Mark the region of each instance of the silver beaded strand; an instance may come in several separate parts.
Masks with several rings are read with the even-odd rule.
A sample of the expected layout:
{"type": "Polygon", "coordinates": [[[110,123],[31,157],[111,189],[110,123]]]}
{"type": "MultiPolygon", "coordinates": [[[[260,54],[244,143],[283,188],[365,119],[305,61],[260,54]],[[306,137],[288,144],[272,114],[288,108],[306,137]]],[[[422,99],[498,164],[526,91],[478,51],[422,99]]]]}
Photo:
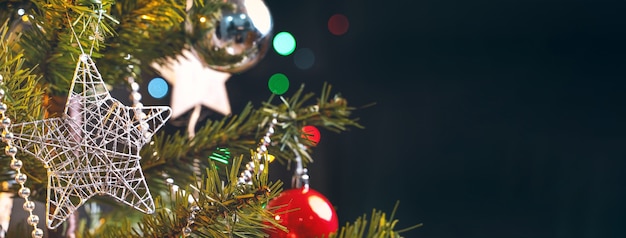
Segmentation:
{"type": "MultiPolygon", "coordinates": [[[[256,150],[257,152],[257,158],[255,158],[258,162],[261,158],[268,153],[268,147],[271,142],[271,137],[275,131],[274,126],[278,123],[276,114],[274,114],[272,119],[268,126],[268,130],[267,131],[256,150]]],[[[254,172],[255,164],[255,160],[253,160],[244,165],[247,167],[241,173],[238,179],[238,183],[243,184],[252,184],[252,176],[254,172]]],[[[262,170],[265,168],[261,167],[260,169],[262,170]]],[[[263,164],[259,165],[263,167],[263,164]]]]}
{"type": "MultiPolygon", "coordinates": [[[[131,92],[129,98],[132,102],[132,107],[143,107],[143,104],[141,103],[142,95],[139,91],[140,86],[135,80],[136,75],[134,71],[134,66],[132,63],[128,63],[127,69],[130,75],[126,77],[126,81],[130,84],[131,92]]],[[[190,213],[185,227],[182,228],[183,237],[188,237],[192,232],[191,225],[195,223],[196,214],[200,211],[200,207],[194,204],[190,208],[190,213]]],[[[166,182],[170,187],[170,192],[175,192],[178,190],[178,186],[174,184],[173,178],[167,178],[166,182]]],[[[130,61],[133,57],[129,54],[124,58],[130,61]]],[[[144,114],[140,112],[135,115],[141,119],[144,114]]],[[[158,156],[157,150],[154,150],[152,156],[158,156]]],[[[150,141],[150,146],[154,146],[154,141],[150,141]]]]}
{"type": "MultiPolygon", "coordinates": [[[[134,65],[130,63],[127,67],[128,70],[131,75],[127,76],[126,79],[127,81],[130,85],[131,89],[131,93],[129,97],[129,99],[131,99],[133,108],[134,107],[143,107],[143,104],[139,101],[142,99],[142,95],[139,91],[140,86],[139,85],[135,80],[134,65]]],[[[129,54],[125,59],[129,60],[133,57],[129,54]]]]}
{"type": "MultiPolygon", "coordinates": [[[[143,107],[143,104],[141,102],[142,96],[140,92],[139,93],[140,86],[135,80],[134,65],[130,63],[127,67],[130,74],[126,79],[130,86],[131,92],[129,98],[132,102],[132,107],[143,107]]],[[[195,223],[196,214],[200,211],[200,207],[194,204],[190,208],[190,213],[185,227],[182,228],[183,237],[187,237],[191,235],[193,230],[192,231],[191,225],[195,223]]],[[[166,182],[170,187],[170,191],[175,192],[178,188],[178,186],[174,184],[173,178],[167,178],[166,182]]],[[[129,61],[132,57],[129,53],[125,59],[129,61]]],[[[140,118],[145,115],[141,113],[135,114],[140,118]]],[[[156,149],[151,156],[158,156],[156,149]]],[[[154,146],[154,141],[150,141],[150,146],[154,146]]]]}
{"type": "MultiPolygon", "coordinates": [[[[125,58],[130,63],[126,66],[129,74],[126,78],[126,80],[129,84],[131,89],[131,94],[130,92],[129,98],[132,102],[132,106],[136,108],[141,108],[144,106],[142,102],[141,104],[142,94],[139,92],[140,86],[135,80],[136,74],[134,70],[134,65],[131,61],[132,57],[129,53],[125,58]]],[[[135,115],[137,119],[141,120],[147,117],[145,113],[137,109],[135,115]]],[[[149,128],[145,123],[146,122],[141,121],[142,125],[142,130],[149,128]]],[[[153,150],[152,156],[157,157],[159,153],[155,150],[153,150]]],[[[155,145],[154,141],[150,141],[149,144],[152,148],[155,145]]],[[[150,137],[152,135],[146,134],[149,132],[144,131],[146,138],[150,137]]]]}
{"type": "Polygon", "coordinates": [[[190,212],[189,217],[188,217],[186,226],[182,229],[183,237],[187,237],[191,235],[193,231],[191,227],[191,225],[195,223],[196,214],[202,209],[197,205],[196,206],[195,204],[190,207],[190,212]]]}
{"type": "MultiPolygon", "coordinates": [[[[9,130],[11,123],[11,119],[7,117],[5,113],[8,108],[6,104],[2,102],[6,92],[0,88],[0,127],[2,127],[2,141],[6,143],[5,154],[11,157],[10,167],[16,171],[15,180],[20,186],[17,194],[24,199],[23,209],[29,213],[27,220],[27,223],[34,228],[30,235],[34,238],[42,238],[44,235],[44,231],[37,227],[40,218],[32,212],[35,208],[35,203],[29,199],[31,192],[29,188],[24,185],[27,180],[27,176],[21,172],[23,166],[23,162],[15,157],[18,151],[17,147],[13,146],[13,134],[9,130]]],[[[3,76],[0,74],[0,83],[3,83],[3,76]]]]}

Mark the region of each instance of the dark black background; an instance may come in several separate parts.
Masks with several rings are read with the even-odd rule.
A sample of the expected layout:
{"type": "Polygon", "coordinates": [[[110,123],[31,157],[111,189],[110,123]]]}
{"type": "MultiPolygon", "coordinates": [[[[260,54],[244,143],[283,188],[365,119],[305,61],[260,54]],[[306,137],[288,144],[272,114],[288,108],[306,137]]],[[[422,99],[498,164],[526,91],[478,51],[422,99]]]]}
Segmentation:
{"type": "MultiPolygon", "coordinates": [[[[376,209],[390,213],[396,201],[400,201],[397,229],[423,222],[423,227],[404,233],[404,237],[457,238],[626,237],[626,173],[626,122],[624,70],[626,54],[624,4],[618,1],[490,0],[350,1],[275,1],[266,1],[272,13],[275,32],[290,31],[297,40],[297,48],[311,48],[316,58],[314,66],[306,70],[297,69],[292,56],[280,56],[271,50],[252,70],[231,77],[227,83],[234,114],[238,113],[245,103],[251,101],[258,105],[269,97],[267,81],[272,74],[280,72],[288,75],[292,86],[287,96],[304,82],[307,91],[318,92],[324,82],[328,82],[355,107],[376,103],[373,107],[358,109],[355,115],[366,128],[340,133],[322,131],[322,140],[313,153],[315,161],[310,167],[311,186],[326,195],[335,206],[342,225],[376,209]],[[327,18],[336,13],[344,14],[350,21],[349,31],[341,36],[331,35],[327,28],[327,18]]],[[[276,177],[282,170],[273,168],[276,177]]]]}

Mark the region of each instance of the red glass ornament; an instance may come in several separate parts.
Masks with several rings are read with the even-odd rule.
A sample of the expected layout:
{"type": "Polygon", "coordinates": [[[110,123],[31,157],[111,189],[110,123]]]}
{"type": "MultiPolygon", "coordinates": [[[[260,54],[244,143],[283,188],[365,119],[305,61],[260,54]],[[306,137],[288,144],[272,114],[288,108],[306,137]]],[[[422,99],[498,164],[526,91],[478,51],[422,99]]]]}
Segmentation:
{"type": "Polygon", "coordinates": [[[279,229],[271,229],[267,231],[271,238],[309,238],[325,236],[338,230],[338,220],[336,212],[329,200],[318,192],[306,186],[302,188],[291,189],[283,191],[279,196],[269,202],[267,208],[273,210],[276,215],[275,219],[289,230],[285,232],[279,229]]]}
{"type": "Polygon", "coordinates": [[[302,137],[307,139],[311,141],[314,144],[312,145],[316,145],[319,143],[321,136],[320,132],[316,127],[311,125],[307,125],[307,126],[302,127],[302,133],[303,131],[302,137]]]}

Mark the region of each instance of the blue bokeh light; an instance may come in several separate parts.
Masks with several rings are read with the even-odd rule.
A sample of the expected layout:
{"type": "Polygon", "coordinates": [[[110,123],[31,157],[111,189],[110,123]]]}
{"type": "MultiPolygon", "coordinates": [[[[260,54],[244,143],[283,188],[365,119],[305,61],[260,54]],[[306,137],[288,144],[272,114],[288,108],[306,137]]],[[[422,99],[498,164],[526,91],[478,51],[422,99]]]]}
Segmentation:
{"type": "Polygon", "coordinates": [[[151,97],[158,99],[162,98],[167,94],[169,90],[169,86],[166,81],[162,78],[158,77],[154,77],[156,78],[151,79],[148,84],[148,92],[151,97]]]}

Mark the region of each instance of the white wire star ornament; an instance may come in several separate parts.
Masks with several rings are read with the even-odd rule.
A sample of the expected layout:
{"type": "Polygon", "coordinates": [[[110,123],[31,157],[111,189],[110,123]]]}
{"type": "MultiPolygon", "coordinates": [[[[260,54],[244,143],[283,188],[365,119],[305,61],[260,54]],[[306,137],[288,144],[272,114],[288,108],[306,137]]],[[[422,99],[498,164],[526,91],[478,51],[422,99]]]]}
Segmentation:
{"type": "Polygon", "coordinates": [[[150,214],[154,212],[154,203],[141,168],[139,153],[143,145],[149,142],[152,135],[162,127],[171,115],[171,109],[166,106],[138,107],[127,107],[110,95],[95,64],[89,55],[83,54],[78,61],[64,115],[58,118],[51,118],[38,121],[16,124],[12,128],[17,147],[42,161],[48,172],[48,183],[46,217],[47,226],[52,229],[56,228],[89,199],[95,195],[108,195],[142,212],[150,214]]]}

